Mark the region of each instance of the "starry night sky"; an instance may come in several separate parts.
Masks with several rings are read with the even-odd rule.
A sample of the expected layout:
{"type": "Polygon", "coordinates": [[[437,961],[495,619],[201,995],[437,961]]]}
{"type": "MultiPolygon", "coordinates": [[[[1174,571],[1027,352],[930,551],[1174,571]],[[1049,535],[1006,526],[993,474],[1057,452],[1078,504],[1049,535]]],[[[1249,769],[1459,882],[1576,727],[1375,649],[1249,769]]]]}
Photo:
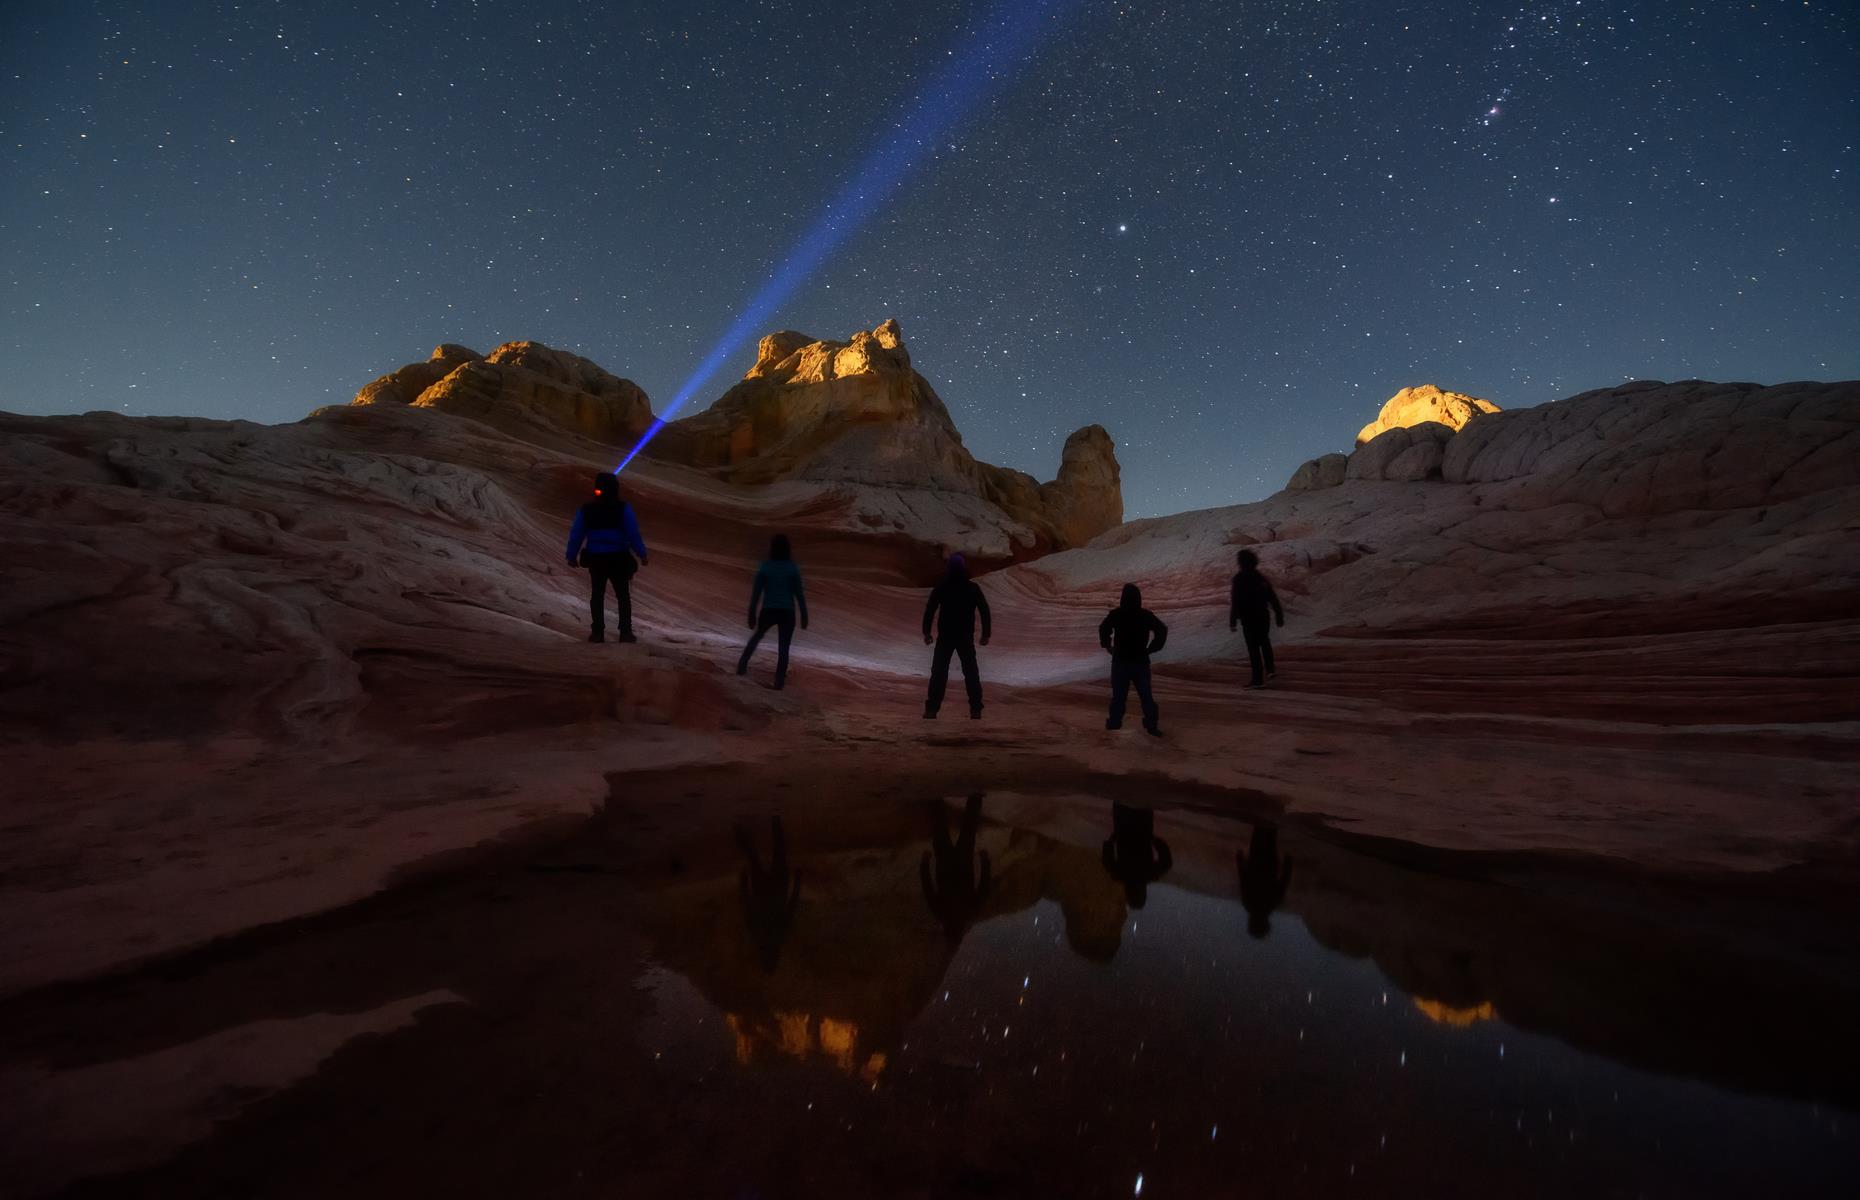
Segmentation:
{"type": "MultiPolygon", "coordinates": [[[[1519,407],[1631,378],[1783,380],[1860,377],[1860,12],[1849,0],[1702,4],[1560,0],[1537,4],[1075,0],[1040,42],[766,324],[839,338],[893,315],[978,457],[1050,478],[1065,434],[1095,420],[1117,438],[1130,516],[1255,499],[1276,490],[1302,459],[1340,448],[1397,388],[1429,381],[1519,407]]],[[[697,0],[657,3],[12,0],[0,15],[0,255],[7,356],[0,407],[36,413],[98,409],[290,421],[448,340],[478,348],[525,337],[582,353],[641,384],[661,407],[869,151],[910,117],[916,95],[991,11],[986,3],[842,4],[697,0]]],[[[747,341],[687,411],[709,402],[754,359],[747,341]]]]}

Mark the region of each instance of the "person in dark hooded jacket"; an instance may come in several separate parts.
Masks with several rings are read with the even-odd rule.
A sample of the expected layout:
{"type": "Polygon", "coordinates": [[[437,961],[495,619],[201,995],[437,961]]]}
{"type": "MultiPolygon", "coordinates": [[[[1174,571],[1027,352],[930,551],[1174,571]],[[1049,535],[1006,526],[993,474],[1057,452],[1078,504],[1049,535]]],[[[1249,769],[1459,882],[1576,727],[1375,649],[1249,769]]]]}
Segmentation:
{"type": "Polygon", "coordinates": [[[1242,629],[1252,672],[1246,688],[1260,688],[1275,674],[1273,650],[1270,640],[1272,622],[1283,627],[1284,617],[1280,602],[1269,580],[1258,570],[1258,556],[1251,549],[1237,552],[1238,573],[1232,579],[1230,614],[1230,633],[1236,628],[1242,629]]]}
{"type": "Polygon", "coordinates": [[[619,498],[616,475],[608,472],[595,475],[595,496],[579,508],[573,521],[565,553],[569,567],[585,566],[590,576],[591,643],[604,641],[604,595],[609,582],[613,586],[618,612],[619,642],[634,642],[629,581],[639,566],[649,561],[633,509],[619,498]]]}
{"type": "Polygon", "coordinates": [[[922,629],[925,644],[936,644],[924,713],[926,720],[936,718],[946,689],[951,656],[957,657],[961,665],[972,719],[979,719],[983,708],[983,695],[975,652],[974,625],[979,614],[982,646],[988,645],[991,634],[991,617],[987,601],[979,586],[967,576],[966,561],[960,553],[949,556],[946,577],[932,588],[923,616],[922,629]]]}
{"type": "Polygon", "coordinates": [[[1121,727],[1130,686],[1135,685],[1143,715],[1143,728],[1152,735],[1160,736],[1158,707],[1153,699],[1149,657],[1163,648],[1167,637],[1167,626],[1141,605],[1141,590],[1135,584],[1124,584],[1118,608],[1112,609],[1099,627],[1101,646],[1112,654],[1112,694],[1106,729],[1115,730],[1121,727]]]}

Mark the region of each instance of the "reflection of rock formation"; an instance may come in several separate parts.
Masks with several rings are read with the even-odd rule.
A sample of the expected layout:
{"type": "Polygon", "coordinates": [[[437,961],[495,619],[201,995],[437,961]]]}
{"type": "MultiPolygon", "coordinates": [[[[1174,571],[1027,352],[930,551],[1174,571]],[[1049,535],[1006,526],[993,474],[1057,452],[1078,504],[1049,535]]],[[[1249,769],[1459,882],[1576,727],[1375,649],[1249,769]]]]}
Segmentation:
{"type": "Polygon", "coordinates": [[[1499,1014],[1489,1000],[1467,1006],[1453,1006],[1437,1000],[1414,995],[1412,1002],[1415,1008],[1433,1022],[1455,1028],[1466,1028],[1485,1021],[1498,1019],[1499,1014]]]}
{"type": "Polygon", "coordinates": [[[655,456],[712,470],[736,483],[802,479],[961,493],[982,498],[1027,526],[1048,546],[1078,545],[1122,522],[1123,511],[1118,466],[1110,437],[1097,425],[1078,430],[1066,442],[1057,479],[1044,485],[1024,473],[980,463],[968,452],[942,401],[913,365],[896,321],[888,321],[843,343],[786,331],[762,338],[756,362],[741,380],[705,411],[670,423],[648,449],[655,456]]]}
{"type": "Polygon", "coordinates": [[[657,958],[686,977],[727,1016],[740,1063],[768,1055],[798,1059],[824,1057],[847,1072],[874,1079],[903,1039],[904,1030],[941,989],[944,976],[971,926],[1051,900],[1060,905],[1068,946],[1085,958],[1104,963],[1116,955],[1127,914],[1122,887],[1106,873],[1094,851],[1026,830],[979,825],[980,804],[970,804],[956,835],[930,833],[929,862],[919,842],[807,858],[808,898],[787,932],[778,966],[766,971],[756,929],[735,908],[738,880],[716,879],[669,888],[654,905],[657,958]]]}
{"type": "MultiPolygon", "coordinates": [[[[1566,896],[1554,900],[1474,880],[1422,873],[1284,834],[1238,847],[1232,840],[1175,830],[1173,883],[1234,902],[1234,863],[1257,864],[1256,889],[1269,886],[1321,944],[1349,956],[1371,958],[1428,1021],[1457,1029],[1499,1019],[1642,1068],[1697,1075],[1726,1084],[1854,1102],[1860,1095],[1836,1063],[1852,1061],[1860,1042],[1846,1015],[1860,999],[1860,981],[1831,967],[1814,931],[1794,931],[1803,944],[1776,947],[1691,924],[1697,913],[1661,914],[1657,925],[1566,896]],[[1751,1024],[1752,1012],[1794,1014],[1790,1021],[1751,1024]],[[1293,854],[1300,886],[1286,893],[1293,854]]],[[[919,841],[888,849],[861,849],[808,860],[822,898],[808,901],[775,974],[761,972],[741,920],[723,910],[731,880],[674,889],[660,903],[659,955],[728,1015],[740,1062],[775,1057],[828,1060],[847,1074],[876,1079],[914,1019],[938,995],[955,952],[920,891],[919,841]]],[[[993,862],[992,888],[975,924],[1049,900],[1060,906],[1068,947],[1086,959],[1107,963],[1117,954],[1129,913],[1122,885],[1105,870],[1098,852],[1034,829],[982,826],[974,845],[993,862]]],[[[1205,933],[1210,940],[1239,935],[1236,921],[1205,933]]]]}
{"type": "Polygon", "coordinates": [[[1411,870],[1309,841],[1299,841],[1299,885],[1287,902],[1321,944],[1351,956],[1370,958],[1430,1021],[1461,1028],[1498,1019],[1640,1068],[1705,1078],[1729,1086],[1860,1103],[1860,1089],[1849,1067],[1860,1058],[1860,1034],[1850,1016],[1860,1002],[1860,973],[1826,933],[1765,911],[1764,904],[1726,904],[1704,917],[1697,896],[1636,890],[1631,905],[1574,893],[1550,894],[1411,870]],[[1783,1020],[1752,1017],[1787,1013],[1783,1020]]]}
{"type": "Polygon", "coordinates": [[[776,1053],[802,1062],[818,1056],[826,1059],[845,1074],[857,1074],[869,1082],[876,1081],[887,1065],[887,1055],[881,1051],[861,1051],[859,1026],[851,1022],[802,1013],[779,1011],[762,1015],[726,1013],[724,1018],[734,1038],[734,1056],[739,1065],[752,1065],[768,1053],[776,1053]]]}

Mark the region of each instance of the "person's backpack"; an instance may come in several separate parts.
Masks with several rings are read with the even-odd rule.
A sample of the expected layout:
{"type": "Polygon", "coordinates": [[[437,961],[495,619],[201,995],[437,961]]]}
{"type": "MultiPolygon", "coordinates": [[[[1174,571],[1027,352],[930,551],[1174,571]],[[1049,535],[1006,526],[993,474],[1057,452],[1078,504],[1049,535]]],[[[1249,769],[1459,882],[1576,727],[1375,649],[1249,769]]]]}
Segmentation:
{"type": "MultiPolygon", "coordinates": [[[[615,522],[612,526],[604,524],[598,526],[588,525],[583,528],[590,534],[597,529],[612,529],[625,531],[628,508],[627,502],[616,497],[615,502],[618,506],[615,522]]],[[[622,545],[620,552],[625,558],[621,568],[622,576],[629,577],[636,572],[638,565],[630,546],[622,545]]],[[[578,565],[584,568],[589,566],[587,559],[590,552],[585,542],[579,557],[578,565]]]]}

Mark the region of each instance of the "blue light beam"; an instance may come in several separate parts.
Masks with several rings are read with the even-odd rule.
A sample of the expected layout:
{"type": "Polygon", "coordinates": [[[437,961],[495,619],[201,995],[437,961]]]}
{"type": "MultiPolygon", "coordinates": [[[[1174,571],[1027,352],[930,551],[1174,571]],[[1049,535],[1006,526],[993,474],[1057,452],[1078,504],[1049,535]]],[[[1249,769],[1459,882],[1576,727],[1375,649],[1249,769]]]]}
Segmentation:
{"type": "Polygon", "coordinates": [[[614,473],[621,473],[747,337],[762,329],[775,310],[861,225],[948,131],[1006,83],[1014,66],[1032,54],[1043,36],[1077,0],[1000,0],[980,29],[915,98],[906,117],[868,153],[858,169],[703,359],[618,465],[614,473]]]}

